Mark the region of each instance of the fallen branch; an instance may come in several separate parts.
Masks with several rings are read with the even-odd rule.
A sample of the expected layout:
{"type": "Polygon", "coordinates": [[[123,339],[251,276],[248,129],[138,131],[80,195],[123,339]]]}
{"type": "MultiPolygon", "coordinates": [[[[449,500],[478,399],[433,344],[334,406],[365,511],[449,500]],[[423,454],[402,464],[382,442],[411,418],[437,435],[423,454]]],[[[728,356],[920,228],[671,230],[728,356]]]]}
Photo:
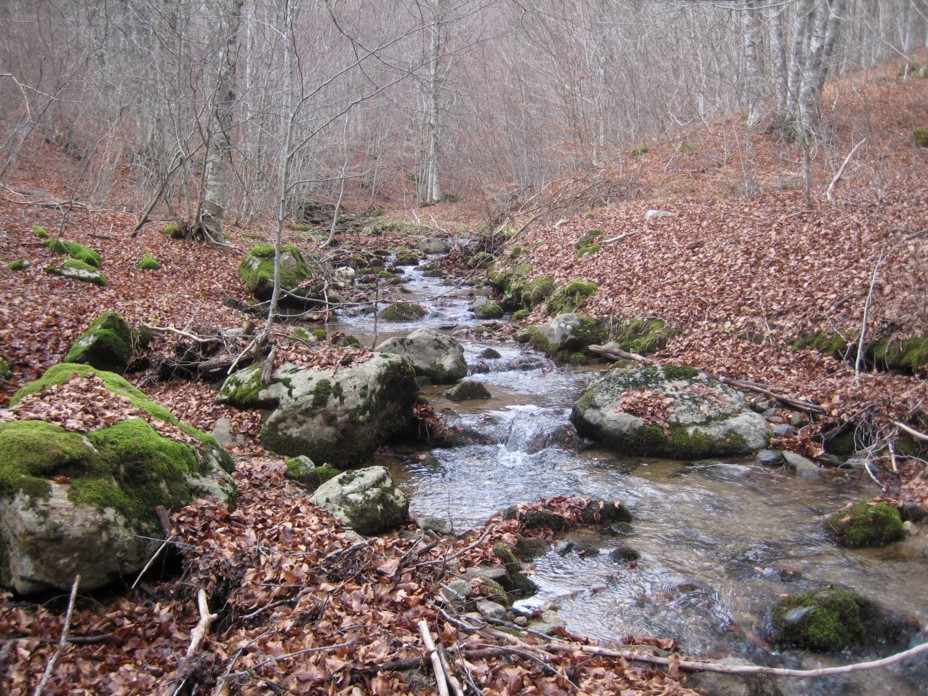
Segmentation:
{"type": "Polygon", "coordinates": [[[40,681],[33,693],[33,696],[40,696],[47,685],[54,671],[57,662],[63,653],[68,643],[68,634],[71,620],[76,599],[77,592],[81,579],[80,575],[76,575],[72,585],[67,609],[61,635],[56,650],[50,658],[40,681]]]}
{"type": "Polygon", "coordinates": [[[821,668],[806,670],[748,665],[737,665],[679,660],[675,657],[662,657],[637,653],[630,651],[619,651],[595,646],[579,645],[564,643],[552,643],[538,647],[549,652],[573,652],[577,651],[602,656],[668,666],[674,663],[682,670],[711,672],[740,675],[765,675],[804,678],[820,677],[868,670],[887,666],[928,651],[928,643],[924,643],[894,655],[876,660],[837,667],[821,668]]]}
{"type": "MultiPolygon", "coordinates": [[[[205,640],[211,625],[218,615],[210,613],[207,595],[205,589],[200,588],[197,595],[199,616],[199,620],[190,635],[190,642],[184,658],[176,673],[179,673],[183,664],[199,652],[205,640]]],[[[163,696],[167,696],[177,693],[183,685],[183,680],[176,676],[169,680],[161,692],[163,696]]]]}
{"type": "Polygon", "coordinates": [[[844,160],[837,173],[831,182],[827,190],[827,198],[833,205],[835,204],[834,189],[837,184],[841,179],[848,163],[859,147],[865,143],[867,139],[865,138],[855,145],[844,160]]]}
{"type": "Polygon", "coordinates": [[[588,346],[588,351],[597,355],[613,360],[631,360],[648,364],[655,364],[657,361],[635,353],[628,352],[622,349],[616,343],[610,343],[603,345],[592,345],[588,346]]]}
{"type": "Polygon", "coordinates": [[[898,421],[893,421],[893,424],[898,428],[911,436],[923,441],[928,441],[928,434],[923,433],[916,430],[898,421]]]}
{"type": "Polygon", "coordinates": [[[429,655],[436,681],[437,689],[440,696],[451,696],[447,684],[447,678],[439,655],[425,619],[421,619],[418,624],[419,629],[429,655]]]}

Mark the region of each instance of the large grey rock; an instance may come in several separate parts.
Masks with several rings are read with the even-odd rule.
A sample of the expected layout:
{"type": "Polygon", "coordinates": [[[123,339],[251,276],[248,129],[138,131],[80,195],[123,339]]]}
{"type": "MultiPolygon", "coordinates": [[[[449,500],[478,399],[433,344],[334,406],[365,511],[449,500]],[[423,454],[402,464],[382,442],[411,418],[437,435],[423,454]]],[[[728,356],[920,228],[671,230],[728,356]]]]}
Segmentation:
{"type": "Polygon", "coordinates": [[[361,534],[370,535],[393,528],[408,521],[408,499],[395,485],[386,469],[382,465],[342,473],[320,486],[310,499],[312,503],[328,510],[339,520],[361,534]]]}
{"type": "Polygon", "coordinates": [[[344,468],[360,463],[376,449],[411,426],[414,406],[418,397],[414,368],[408,360],[395,355],[380,353],[365,362],[336,370],[300,368],[292,364],[285,364],[274,372],[270,386],[256,390],[247,388],[254,380],[252,372],[243,381],[246,387],[238,387],[240,392],[258,402],[277,405],[265,423],[260,435],[262,444],[272,451],[292,456],[305,455],[318,463],[344,468]]]}
{"type": "Polygon", "coordinates": [[[571,418],[581,435],[600,441],[623,453],[644,456],[658,456],[687,460],[746,453],[763,448],[770,437],[769,426],[762,416],[752,411],[741,393],[693,368],[669,366],[654,366],[639,370],[615,371],[591,385],[574,406],[571,418]]]}
{"type": "Polygon", "coordinates": [[[783,451],[782,456],[786,466],[795,471],[798,476],[806,478],[814,478],[823,475],[823,470],[811,460],[796,453],[788,451],[783,451]]]}
{"type": "MultiPolygon", "coordinates": [[[[67,590],[79,573],[82,589],[93,589],[140,570],[150,558],[163,534],[155,506],[171,510],[188,504],[197,496],[213,495],[224,505],[235,499],[236,487],[230,473],[234,464],[212,437],[185,426],[182,432],[176,419],[116,374],[96,371],[88,365],[62,364],[51,367],[41,379],[27,385],[13,397],[14,411],[21,404],[29,409],[42,387],[68,382],[71,389],[89,391],[94,402],[116,413],[130,402],[107,399],[100,387],[131,401],[133,408],[147,412],[157,431],[146,418],[132,416],[91,426],[90,432],[72,432],[55,423],[31,419],[0,423],[0,583],[24,594],[54,589],[67,590]]],[[[55,398],[54,391],[41,391],[44,404],[55,398]]]]}
{"type": "Polygon", "coordinates": [[[414,366],[417,374],[428,376],[434,382],[438,384],[452,383],[466,375],[468,369],[461,344],[452,337],[432,329],[423,328],[416,330],[404,337],[396,337],[385,340],[377,349],[378,352],[399,355],[408,359],[414,366]]]}
{"type": "Polygon", "coordinates": [[[556,353],[562,350],[581,350],[592,344],[601,342],[605,336],[604,331],[596,320],[589,316],[573,313],[559,315],[547,322],[540,324],[531,331],[531,343],[537,348],[549,353],[556,353]]]}

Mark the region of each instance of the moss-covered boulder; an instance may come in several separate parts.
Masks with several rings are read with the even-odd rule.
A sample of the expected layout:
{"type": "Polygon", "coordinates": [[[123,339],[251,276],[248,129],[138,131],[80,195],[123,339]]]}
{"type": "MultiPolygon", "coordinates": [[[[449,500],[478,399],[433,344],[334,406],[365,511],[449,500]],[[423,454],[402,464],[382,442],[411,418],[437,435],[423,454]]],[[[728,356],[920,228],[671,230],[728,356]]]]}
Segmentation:
{"type": "Polygon", "coordinates": [[[901,517],[897,509],[887,503],[862,501],[835,514],[828,520],[827,527],[839,544],[849,547],[868,547],[881,546],[904,539],[905,534],[901,517]]]}
{"type": "Polygon", "coordinates": [[[132,354],[132,332],[129,326],[117,312],[106,312],[96,319],[87,331],[78,338],[64,358],[64,362],[88,364],[98,369],[122,374],[126,370],[132,354]]]}
{"type": "Polygon", "coordinates": [[[885,609],[858,594],[845,589],[830,588],[793,595],[778,604],[773,611],[773,625],[774,637],[779,644],[785,647],[795,647],[820,652],[837,652],[850,648],[861,647],[898,646],[906,644],[919,627],[916,621],[885,609]]]}
{"type": "Polygon", "coordinates": [[[581,351],[590,345],[602,342],[605,338],[606,332],[596,319],[585,315],[570,313],[560,315],[535,327],[530,331],[530,343],[538,350],[554,355],[561,353],[581,351]]]}
{"type": "Polygon", "coordinates": [[[868,355],[878,367],[914,374],[925,371],[928,366],[928,335],[906,339],[880,341],[868,347],[868,355]]]}
{"type": "Polygon", "coordinates": [[[489,300],[486,300],[473,308],[473,312],[476,318],[483,320],[487,320],[498,319],[502,317],[504,313],[502,307],[498,304],[489,300]]]}
{"type": "Polygon", "coordinates": [[[33,264],[27,259],[19,259],[7,265],[7,268],[12,271],[20,271],[29,269],[33,264]]]}
{"type": "Polygon", "coordinates": [[[928,148],[928,128],[913,128],[913,140],[916,145],[924,148],[928,148]]]}
{"type": "Polygon", "coordinates": [[[417,375],[427,376],[435,384],[453,383],[467,374],[468,367],[464,355],[463,347],[455,338],[435,330],[424,328],[412,332],[404,337],[394,337],[386,340],[377,347],[378,352],[394,354],[407,358],[413,365],[417,375]]]}
{"type": "Polygon", "coordinates": [[[409,430],[413,421],[413,409],[418,397],[414,366],[407,360],[397,355],[377,353],[367,361],[336,369],[306,369],[287,363],[275,370],[267,387],[260,383],[260,366],[253,366],[229,378],[222,389],[225,402],[244,408],[261,406],[274,408],[260,434],[262,443],[268,450],[291,456],[305,455],[315,462],[328,463],[340,468],[358,464],[392,438],[409,430]]]}
{"type": "Polygon", "coordinates": [[[102,261],[100,254],[94,250],[79,243],[60,239],[49,239],[45,244],[49,249],[55,253],[69,256],[94,268],[100,268],[102,261]]]}
{"type": "Polygon", "coordinates": [[[313,491],[321,485],[322,479],[318,469],[310,458],[305,456],[300,456],[289,459],[285,462],[286,470],[284,477],[307,489],[313,491]]]}
{"type": "Polygon", "coordinates": [[[310,499],[312,503],[330,511],[336,519],[344,523],[360,534],[372,535],[395,527],[408,522],[408,499],[395,485],[387,470],[382,465],[342,473],[321,485],[310,499]]]}
{"type": "Polygon", "coordinates": [[[600,442],[625,454],[668,457],[673,459],[688,460],[747,453],[764,447],[770,436],[770,429],[763,417],[752,411],[741,393],[693,368],[673,366],[656,366],[638,370],[614,371],[591,385],[572,408],[571,419],[580,434],[600,442]]]}
{"type": "MultiPolygon", "coordinates": [[[[274,283],[274,267],[275,247],[271,245],[261,245],[250,250],[243,258],[238,268],[238,275],[258,300],[265,301],[271,299],[274,283]]],[[[280,265],[280,280],[282,289],[293,293],[309,275],[310,271],[299,249],[291,244],[281,248],[280,265]]],[[[300,298],[285,296],[281,298],[282,304],[301,304],[300,298]]]]}
{"type": "Polygon", "coordinates": [[[68,259],[58,266],[45,267],[45,272],[50,274],[99,286],[105,286],[108,284],[106,279],[100,271],[84,262],[76,259],[68,259]]]}
{"type": "Polygon", "coordinates": [[[212,437],[184,424],[117,375],[80,364],[59,364],[49,369],[42,378],[23,387],[11,400],[11,411],[0,425],[0,583],[18,592],[30,593],[51,589],[66,590],[80,573],[82,589],[94,589],[142,568],[156,548],[163,533],[155,508],[173,509],[190,503],[195,496],[212,495],[227,503],[234,499],[236,488],[231,476],[232,461],[212,437]]]}
{"type": "Polygon", "coordinates": [[[482,382],[470,381],[463,381],[445,392],[445,397],[452,401],[483,400],[491,398],[491,394],[482,382]]]}
{"type": "Polygon", "coordinates": [[[665,347],[669,340],[678,333],[678,330],[658,318],[633,318],[616,323],[612,328],[611,333],[612,341],[625,351],[641,355],[652,353],[665,347]]]}
{"type": "Polygon", "coordinates": [[[531,279],[521,276],[525,265],[519,264],[511,275],[505,274],[498,276],[498,282],[506,286],[500,303],[505,311],[516,311],[520,309],[530,310],[554,294],[555,286],[553,278],[545,276],[531,279]]]}
{"type": "Polygon", "coordinates": [[[150,254],[146,254],[140,258],[136,265],[141,270],[160,270],[162,266],[161,262],[155,257],[150,254]]]}
{"type": "Polygon", "coordinates": [[[9,379],[12,375],[12,365],[11,361],[1,356],[0,357],[0,379],[9,379]]]}
{"type": "Polygon", "coordinates": [[[386,321],[397,322],[402,322],[415,321],[422,318],[427,314],[427,310],[420,305],[414,303],[402,302],[394,302],[383,310],[380,314],[380,318],[386,321]]]}

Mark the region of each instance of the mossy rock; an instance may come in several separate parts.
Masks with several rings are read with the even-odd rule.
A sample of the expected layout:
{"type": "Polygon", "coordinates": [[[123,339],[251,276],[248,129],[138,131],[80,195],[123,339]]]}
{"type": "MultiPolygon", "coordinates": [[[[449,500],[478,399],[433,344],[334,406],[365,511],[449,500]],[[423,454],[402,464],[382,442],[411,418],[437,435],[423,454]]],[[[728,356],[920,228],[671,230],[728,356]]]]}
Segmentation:
{"type": "Polygon", "coordinates": [[[409,249],[402,249],[395,254],[394,263],[397,266],[417,266],[424,257],[423,253],[417,250],[409,249]]]}
{"type": "Polygon", "coordinates": [[[904,539],[905,535],[901,518],[897,509],[883,502],[872,503],[863,501],[837,513],[830,518],[827,526],[838,542],[847,547],[864,547],[881,546],[904,539]]]}
{"type": "MultiPolygon", "coordinates": [[[[510,279],[509,285],[500,303],[505,311],[515,311],[521,309],[530,310],[550,297],[554,292],[555,286],[553,278],[545,276],[529,280],[519,274],[519,265],[516,269],[517,276],[510,279]]],[[[530,264],[523,264],[530,269],[530,264]]]]}
{"type": "Polygon", "coordinates": [[[150,254],[145,254],[137,263],[137,267],[141,270],[157,270],[161,269],[162,265],[159,260],[150,254]]]}
{"type": "Polygon", "coordinates": [[[266,386],[262,381],[263,363],[257,363],[238,371],[227,377],[220,388],[216,402],[222,404],[229,404],[241,409],[267,409],[276,407],[279,402],[279,397],[267,391],[266,386]]]}
{"type": "Polygon", "coordinates": [[[12,271],[19,271],[26,270],[32,266],[31,262],[27,259],[19,259],[9,264],[8,264],[7,268],[12,271]]]}
{"type": "Polygon", "coordinates": [[[488,320],[502,318],[504,312],[501,306],[494,302],[487,300],[474,308],[473,311],[476,318],[483,320],[488,320]]]}
{"type": "Polygon", "coordinates": [[[60,239],[49,239],[45,244],[50,250],[57,254],[68,255],[94,268],[100,268],[102,261],[100,254],[92,249],[76,242],[68,241],[60,239]]]}
{"type": "Polygon", "coordinates": [[[305,456],[299,456],[287,460],[285,463],[286,468],[285,477],[310,490],[314,491],[323,481],[318,469],[310,458],[305,456]]]}
{"type": "Polygon", "coordinates": [[[471,269],[489,269],[492,265],[494,261],[494,257],[488,252],[481,251],[468,258],[466,262],[466,266],[471,269]]]}
{"type": "Polygon", "coordinates": [[[9,379],[12,375],[12,363],[8,359],[0,357],[0,379],[9,379]]]}
{"type": "Polygon", "coordinates": [[[520,322],[526,319],[530,315],[530,311],[525,309],[521,309],[513,313],[511,320],[515,322],[520,322]]]}
{"type": "Polygon", "coordinates": [[[912,620],[887,611],[874,602],[846,589],[830,588],[793,595],[780,602],[773,611],[773,622],[774,636],[778,644],[787,647],[793,647],[820,652],[836,652],[865,645],[904,644],[918,629],[918,624],[912,620]]]}
{"type": "Polygon", "coordinates": [[[414,321],[422,318],[427,314],[427,310],[420,305],[412,303],[402,302],[395,302],[390,305],[380,313],[380,318],[386,321],[393,321],[397,322],[414,321]]]}
{"type": "Polygon", "coordinates": [[[106,278],[94,267],[76,259],[68,259],[59,266],[46,267],[45,272],[51,274],[74,280],[90,283],[99,286],[105,286],[108,284],[106,278]]]}
{"type": "Polygon", "coordinates": [[[50,367],[41,377],[21,387],[10,400],[10,406],[14,406],[27,395],[38,393],[47,386],[63,384],[76,375],[83,377],[95,375],[101,379],[108,390],[117,395],[127,398],[133,407],[143,410],[152,418],[179,427],[183,432],[199,441],[211,457],[215,458],[220,466],[226,471],[231,473],[234,467],[232,459],[219,445],[214,437],[180,421],[171,411],[153,401],[149,397],[129,383],[126,379],[115,373],[96,369],[90,365],[73,363],[60,363],[50,367]]]}
{"type": "Polygon", "coordinates": [[[119,373],[124,373],[132,356],[132,332],[129,326],[117,312],[106,312],[96,319],[87,331],[78,338],[64,358],[64,362],[86,364],[105,371],[119,373]]]}
{"type": "Polygon", "coordinates": [[[622,349],[635,354],[646,355],[664,348],[671,338],[680,332],[660,319],[648,318],[634,318],[616,323],[610,331],[612,340],[619,344],[622,349]]]}
{"type": "MultiPolygon", "coordinates": [[[[270,245],[262,245],[254,248],[244,255],[237,272],[240,278],[257,299],[264,301],[270,300],[273,291],[275,246],[270,245]]],[[[292,245],[286,245],[281,248],[280,265],[280,281],[282,289],[292,292],[309,276],[310,271],[299,249],[292,245]]],[[[287,298],[282,298],[282,303],[287,304],[287,298]]]]}
{"type": "Polygon", "coordinates": [[[484,384],[480,382],[468,381],[463,381],[445,392],[445,397],[452,401],[479,400],[491,399],[491,395],[484,384]]]}
{"type": "Polygon", "coordinates": [[[793,348],[797,350],[812,348],[824,354],[840,360],[846,359],[850,351],[850,347],[845,337],[837,333],[815,333],[802,336],[793,343],[793,348]]]}
{"type": "Polygon", "coordinates": [[[928,129],[918,128],[913,128],[913,141],[917,146],[921,147],[928,148],[928,129]]]}
{"type": "Polygon", "coordinates": [[[46,240],[50,239],[50,235],[42,226],[38,225],[33,225],[32,228],[33,232],[41,239],[46,240]]]}
{"type": "Polygon", "coordinates": [[[529,330],[528,340],[533,347],[540,351],[557,357],[565,362],[573,362],[575,354],[586,349],[590,345],[600,343],[605,339],[606,333],[601,324],[594,318],[586,315],[570,313],[560,315],[529,330]]]}
{"type": "Polygon", "coordinates": [[[595,282],[583,280],[574,280],[556,291],[547,302],[545,307],[549,314],[556,315],[574,312],[590,297],[598,291],[599,287],[595,282]]]}
{"type": "Polygon", "coordinates": [[[639,560],[641,556],[640,552],[631,547],[622,545],[611,551],[609,555],[611,560],[615,563],[626,563],[635,562],[639,560]]]}
{"type": "Polygon", "coordinates": [[[868,348],[868,356],[879,366],[886,369],[900,371],[913,374],[923,371],[928,364],[928,335],[909,339],[899,340],[884,340],[876,343],[868,348]]]}
{"type": "Polygon", "coordinates": [[[603,233],[602,229],[595,228],[589,230],[575,243],[575,247],[578,251],[578,252],[584,248],[594,245],[596,241],[603,233]]]}
{"type": "Polygon", "coordinates": [[[601,250],[601,246],[597,244],[592,245],[580,248],[577,252],[577,258],[582,258],[587,256],[591,256],[595,254],[601,250]]]}
{"type": "Polygon", "coordinates": [[[649,148],[646,146],[640,146],[635,148],[630,151],[630,156],[635,157],[639,157],[649,152],[649,148]]]}

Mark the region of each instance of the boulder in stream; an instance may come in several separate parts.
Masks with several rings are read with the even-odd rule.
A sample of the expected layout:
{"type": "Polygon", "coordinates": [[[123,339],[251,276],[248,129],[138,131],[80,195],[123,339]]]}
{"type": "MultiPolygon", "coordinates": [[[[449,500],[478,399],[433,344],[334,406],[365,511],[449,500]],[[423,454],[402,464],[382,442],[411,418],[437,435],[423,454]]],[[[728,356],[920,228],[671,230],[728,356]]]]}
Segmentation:
{"type": "Polygon", "coordinates": [[[242,408],[274,407],[261,432],[261,442],[271,451],[292,456],[305,455],[315,461],[342,468],[358,464],[376,449],[411,426],[418,391],[413,364],[399,356],[379,352],[368,360],[335,370],[324,368],[302,368],[290,363],[280,366],[272,375],[271,384],[265,387],[260,378],[262,367],[260,363],[234,374],[227,379],[220,391],[220,400],[242,408]]]}
{"type": "Polygon", "coordinates": [[[862,501],[835,514],[829,519],[827,527],[839,544],[849,547],[876,547],[904,539],[905,533],[900,513],[895,507],[883,502],[862,501]]]}
{"type": "Polygon", "coordinates": [[[359,534],[370,535],[396,527],[408,521],[408,499],[395,485],[387,470],[380,465],[341,473],[320,486],[311,497],[311,502],[330,511],[336,519],[346,524],[359,534]]]}
{"type": "Polygon", "coordinates": [[[770,436],[770,429],[763,417],[751,410],[740,392],[693,368],[667,365],[634,370],[616,370],[594,383],[586,390],[572,410],[571,420],[581,435],[603,443],[624,454],[666,457],[681,460],[693,460],[720,456],[744,454],[765,447],[770,436]]]}
{"type": "Polygon", "coordinates": [[[394,354],[407,358],[415,368],[416,374],[426,376],[437,384],[453,383],[467,374],[468,369],[462,345],[454,338],[434,329],[423,328],[414,331],[404,337],[393,337],[381,343],[377,348],[377,352],[394,354]]]}
{"type": "Polygon", "coordinates": [[[913,619],[885,609],[874,602],[850,590],[839,588],[828,588],[792,595],[778,604],[773,611],[773,626],[775,639],[780,645],[805,649],[820,652],[834,652],[857,647],[876,648],[880,646],[904,646],[919,629],[918,623],[913,619]]]}
{"type": "Polygon", "coordinates": [[[554,354],[564,351],[580,351],[592,344],[603,342],[606,333],[595,318],[573,312],[559,315],[547,322],[540,324],[532,329],[530,339],[533,346],[537,349],[547,353],[554,354]]]}

